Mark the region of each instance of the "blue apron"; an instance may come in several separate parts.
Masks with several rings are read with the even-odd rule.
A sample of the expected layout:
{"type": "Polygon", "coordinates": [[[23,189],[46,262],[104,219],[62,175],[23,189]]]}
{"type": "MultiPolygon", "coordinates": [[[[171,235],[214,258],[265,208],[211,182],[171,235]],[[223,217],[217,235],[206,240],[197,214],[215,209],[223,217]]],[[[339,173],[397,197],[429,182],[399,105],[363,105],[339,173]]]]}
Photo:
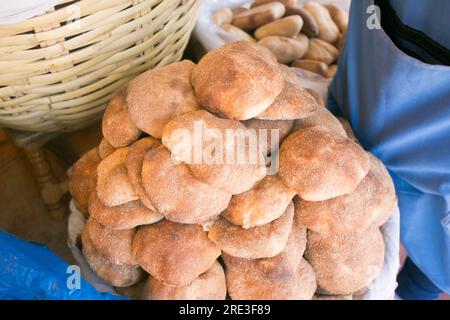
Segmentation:
{"type": "MultiPolygon", "coordinates": [[[[347,41],[340,58],[338,72],[330,87],[329,108],[335,113],[348,119],[363,146],[382,159],[392,174],[398,195],[401,214],[401,239],[411,259],[440,290],[450,293],[450,66],[427,64],[408,55],[396,47],[383,29],[368,29],[367,24],[367,8],[374,4],[374,0],[354,0],[351,5],[350,22],[347,41]]],[[[450,0],[421,1],[395,0],[392,5],[403,22],[426,33],[431,38],[450,49],[450,30],[448,22],[450,15],[450,0]]]]}

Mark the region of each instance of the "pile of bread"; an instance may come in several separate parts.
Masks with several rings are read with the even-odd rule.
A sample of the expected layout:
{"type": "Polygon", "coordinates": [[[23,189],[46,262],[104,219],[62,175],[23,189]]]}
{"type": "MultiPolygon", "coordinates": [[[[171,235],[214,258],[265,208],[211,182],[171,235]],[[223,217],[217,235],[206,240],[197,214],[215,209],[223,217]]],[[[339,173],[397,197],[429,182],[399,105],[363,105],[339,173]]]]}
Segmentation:
{"type": "MultiPolygon", "coordinates": [[[[389,174],[379,160],[365,151],[355,140],[348,125],[344,127],[325,107],[320,96],[301,87],[295,74],[286,66],[278,63],[270,50],[250,42],[234,42],[207,53],[197,65],[187,60],[145,72],[130,82],[127,88],[117,94],[107,108],[102,121],[103,141],[72,166],[71,191],[77,206],[88,218],[82,233],[82,247],[85,258],[96,274],[116,287],[128,287],[144,280],[141,299],[280,299],[347,298],[367,287],[379,274],[384,260],[384,243],[379,229],[396,205],[396,197],[389,174]],[[228,130],[246,136],[244,148],[259,129],[275,129],[279,134],[281,146],[271,143],[266,147],[262,141],[254,151],[260,160],[279,152],[279,171],[269,175],[265,161],[220,162],[187,161],[191,146],[178,133],[192,133],[198,123],[221,134],[228,130]]],[[[218,146],[211,154],[223,147],[226,153],[237,147],[211,135],[203,138],[201,147],[218,146]]]]}
{"type": "Polygon", "coordinates": [[[348,25],[348,17],[346,13],[334,5],[330,4],[325,6],[317,2],[307,2],[303,5],[299,0],[255,0],[249,8],[242,6],[234,9],[223,7],[212,15],[212,22],[217,25],[224,31],[231,34],[236,38],[242,41],[256,42],[261,45],[266,47],[274,53],[279,63],[286,64],[313,72],[330,79],[336,74],[338,57],[345,41],[348,25]]]}

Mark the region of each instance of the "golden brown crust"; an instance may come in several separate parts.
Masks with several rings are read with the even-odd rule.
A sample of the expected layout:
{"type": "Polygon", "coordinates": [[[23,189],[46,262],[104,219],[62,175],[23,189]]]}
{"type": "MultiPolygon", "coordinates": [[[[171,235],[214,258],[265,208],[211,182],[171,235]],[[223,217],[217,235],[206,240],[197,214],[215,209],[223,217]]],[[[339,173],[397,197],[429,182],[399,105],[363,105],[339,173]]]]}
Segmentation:
{"type": "Polygon", "coordinates": [[[101,159],[103,159],[110,155],[111,154],[116,150],[105,138],[102,138],[98,148],[98,152],[101,159]]]}
{"type": "Polygon", "coordinates": [[[314,98],[319,106],[325,108],[325,102],[322,96],[316,91],[312,89],[308,88],[305,89],[314,97],[314,98]]]}
{"type": "Polygon", "coordinates": [[[351,125],[348,120],[344,119],[345,118],[338,117],[338,121],[340,122],[346,133],[347,137],[356,143],[360,143],[359,142],[355,135],[351,126],[351,125]]]}
{"type": "Polygon", "coordinates": [[[358,232],[325,235],[309,231],[308,236],[307,248],[305,257],[312,266],[316,274],[317,283],[320,288],[330,294],[341,295],[351,294],[369,285],[379,274],[383,265],[384,255],[384,244],[382,235],[377,227],[373,226],[368,229],[358,232]]]}
{"type": "Polygon", "coordinates": [[[209,221],[218,215],[226,208],[231,198],[231,194],[220,190],[206,184],[195,178],[187,165],[182,163],[175,164],[169,151],[163,145],[149,151],[145,157],[142,170],[143,185],[148,195],[158,212],[162,213],[166,218],[174,222],[195,224],[209,221]]]}
{"type": "Polygon", "coordinates": [[[319,108],[310,116],[306,118],[294,120],[293,131],[297,131],[297,130],[309,128],[315,126],[321,126],[330,130],[337,134],[342,135],[340,136],[347,137],[346,133],[339,121],[328,109],[324,108],[319,108]]]}
{"type": "Polygon", "coordinates": [[[178,286],[186,286],[212,266],[220,254],[220,249],[211,241],[210,241],[200,225],[191,225],[175,223],[167,220],[163,220],[154,224],[140,227],[133,240],[133,249],[140,266],[157,279],[169,285],[178,286]]]}
{"type": "Polygon", "coordinates": [[[211,112],[224,115],[232,119],[241,120],[247,120],[256,116],[268,108],[283,89],[283,80],[277,67],[261,56],[248,50],[241,50],[227,49],[227,44],[205,55],[194,69],[192,75],[192,83],[199,102],[206,109],[211,112]]]}
{"type": "Polygon", "coordinates": [[[221,217],[212,225],[207,236],[225,252],[230,255],[236,257],[250,259],[269,258],[278,255],[285,247],[293,224],[294,208],[291,202],[281,217],[268,224],[262,226],[246,229],[228,222],[225,218],[221,217]]]}
{"type": "Polygon", "coordinates": [[[291,189],[276,176],[267,176],[260,181],[249,191],[239,194],[233,196],[227,208],[221,215],[234,224],[242,226],[245,229],[264,225],[277,219],[283,214],[295,195],[296,191],[291,189]]]}
{"type": "Polygon", "coordinates": [[[256,117],[257,119],[270,120],[291,120],[308,117],[314,113],[319,106],[313,96],[305,89],[300,86],[298,79],[294,72],[290,70],[287,66],[280,65],[280,70],[284,80],[284,88],[271,105],[263,112],[256,117]]]}
{"type": "Polygon", "coordinates": [[[171,286],[164,283],[155,278],[150,275],[147,280],[141,298],[145,300],[225,300],[227,291],[226,287],[224,270],[217,261],[208,270],[186,286],[180,287],[171,286]]]}
{"type": "Polygon", "coordinates": [[[394,186],[392,180],[384,166],[375,156],[369,154],[371,167],[369,172],[352,193],[324,201],[311,202],[299,199],[295,199],[296,203],[296,212],[300,217],[302,223],[310,230],[321,233],[333,233],[352,232],[366,229],[373,224],[380,226],[386,221],[392,212],[396,204],[396,199],[394,186]]]}
{"type": "Polygon", "coordinates": [[[137,226],[155,223],[163,218],[163,216],[157,212],[149,209],[143,205],[141,201],[138,200],[129,202],[120,206],[112,207],[105,207],[98,198],[96,192],[93,192],[90,199],[89,206],[89,212],[91,217],[108,229],[117,230],[131,229],[137,226]]]}
{"type": "Polygon", "coordinates": [[[245,51],[252,55],[256,55],[263,59],[267,63],[271,64],[274,68],[278,68],[280,65],[278,64],[276,56],[268,49],[265,47],[252,42],[244,41],[237,41],[235,42],[229,43],[225,46],[220,47],[221,51],[222,50],[245,51]]]}
{"type": "MultiPolygon", "coordinates": [[[[291,131],[293,126],[294,120],[267,120],[251,119],[243,122],[243,124],[249,129],[255,129],[259,137],[258,130],[266,130],[267,137],[266,146],[266,155],[270,154],[278,150],[279,146],[291,131]],[[278,130],[278,140],[274,139],[274,146],[272,146],[271,130],[278,130]]],[[[260,150],[264,151],[263,149],[260,150]]]]}
{"type": "Polygon", "coordinates": [[[263,155],[263,151],[253,150],[252,147],[257,148],[257,134],[252,130],[247,130],[243,124],[235,120],[223,119],[216,117],[204,110],[200,110],[187,113],[173,119],[164,127],[162,142],[178,160],[186,162],[195,177],[207,184],[233,194],[241,193],[250,189],[256,182],[264,177],[266,170],[263,155]],[[240,163],[236,150],[239,146],[241,140],[243,147],[239,149],[245,152],[245,159],[240,163]],[[233,139],[228,138],[228,132],[233,133],[233,139]],[[202,138],[199,143],[197,137],[202,138]],[[210,133],[214,130],[214,136],[210,133]],[[188,140],[184,139],[187,134],[188,140]],[[250,141],[254,142],[253,146],[250,141]]]}
{"type": "Polygon", "coordinates": [[[142,270],[139,266],[135,266],[123,264],[114,264],[100,254],[95,248],[89,235],[88,229],[84,227],[82,234],[82,252],[87,262],[93,271],[101,278],[110,284],[116,287],[126,287],[131,286],[139,282],[143,278],[144,274],[142,270]]]}
{"type": "Polygon", "coordinates": [[[86,218],[88,215],[88,203],[90,194],[96,190],[97,178],[97,167],[101,160],[98,152],[98,148],[94,148],[81,157],[72,167],[70,181],[70,190],[77,207],[83,214],[86,218]]]}
{"type": "Polygon", "coordinates": [[[150,137],[146,137],[137,141],[129,147],[129,150],[126,159],[126,164],[129,180],[136,194],[144,205],[151,210],[156,211],[154,206],[147,194],[142,184],[142,179],[141,174],[142,170],[142,166],[145,155],[148,151],[160,145],[158,141],[150,137]]]}
{"type": "Polygon", "coordinates": [[[127,174],[126,161],[127,154],[129,149],[127,147],[123,148],[119,148],[100,162],[97,168],[98,179],[97,184],[97,193],[100,200],[105,206],[109,206],[111,207],[116,206],[139,199],[134,191],[127,174]]]}
{"type": "Polygon", "coordinates": [[[195,95],[190,82],[191,75],[195,64],[187,60],[183,61],[148,71],[140,75],[131,81],[128,87],[128,91],[127,100],[130,117],[137,127],[148,134],[156,138],[160,138],[164,125],[176,116],[199,108],[195,95]]]}
{"type": "Polygon", "coordinates": [[[105,139],[115,148],[123,147],[128,145],[140,137],[141,132],[134,124],[131,120],[128,113],[125,97],[122,93],[117,93],[112,99],[108,105],[103,116],[102,123],[102,132],[105,139]]]}
{"type": "Polygon", "coordinates": [[[353,300],[353,296],[351,295],[327,295],[315,294],[313,298],[313,300],[353,300]]]}
{"type": "Polygon", "coordinates": [[[362,179],[366,176],[370,168],[369,156],[361,147],[350,140],[322,127],[317,126],[294,132],[284,141],[280,149],[280,165],[278,175],[287,185],[296,190],[298,195],[304,200],[313,201],[322,201],[353,192],[362,179]]]}
{"type": "Polygon", "coordinates": [[[85,226],[93,245],[100,255],[107,259],[112,263],[119,264],[136,265],[137,263],[131,249],[131,245],[132,239],[135,233],[135,229],[117,230],[108,229],[100,224],[94,218],[89,218],[86,222],[85,226]]]}

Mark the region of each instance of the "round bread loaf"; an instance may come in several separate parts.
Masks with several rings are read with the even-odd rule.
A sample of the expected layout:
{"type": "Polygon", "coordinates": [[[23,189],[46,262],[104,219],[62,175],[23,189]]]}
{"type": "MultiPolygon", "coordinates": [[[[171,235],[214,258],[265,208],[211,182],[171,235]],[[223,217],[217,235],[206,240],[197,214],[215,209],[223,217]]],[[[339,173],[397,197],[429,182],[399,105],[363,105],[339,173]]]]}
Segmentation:
{"type": "Polygon", "coordinates": [[[134,229],[120,230],[114,230],[108,229],[103,226],[94,219],[90,217],[86,222],[84,228],[88,230],[88,233],[93,245],[98,253],[103,257],[112,263],[116,264],[137,265],[136,260],[132,252],[131,244],[135,231],[134,229]]]}
{"type": "Polygon", "coordinates": [[[285,184],[275,175],[273,176],[267,176],[256,184],[252,189],[246,192],[239,194],[233,196],[227,208],[222,214],[226,219],[236,225],[240,225],[245,229],[265,225],[279,218],[284,212],[294,197],[296,193],[285,184]]]}
{"type": "Polygon", "coordinates": [[[394,186],[391,178],[381,161],[369,153],[371,168],[369,172],[366,176],[352,193],[323,201],[310,202],[296,198],[295,209],[303,224],[310,230],[321,233],[334,233],[351,232],[366,229],[373,224],[380,226],[386,221],[394,209],[397,204],[394,186]]]}
{"type": "Polygon", "coordinates": [[[220,264],[216,261],[208,270],[186,286],[178,287],[168,285],[151,276],[149,276],[143,289],[142,299],[149,300],[225,300],[227,292],[224,271],[220,264]]]}
{"type": "Polygon", "coordinates": [[[90,194],[96,190],[97,178],[97,167],[101,160],[98,152],[98,148],[94,148],[81,157],[72,167],[70,177],[70,191],[77,208],[82,212],[86,218],[88,215],[88,206],[90,194]]]}
{"type": "Polygon", "coordinates": [[[345,131],[339,121],[328,109],[319,107],[312,115],[306,118],[300,119],[295,120],[292,131],[295,131],[312,127],[317,126],[321,126],[327,128],[335,133],[345,137],[347,136],[345,131]]]}
{"type": "Polygon", "coordinates": [[[314,98],[319,106],[324,108],[326,107],[325,102],[323,98],[320,93],[314,90],[315,89],[305,88],[314,98]]]}
{"type": "Polygon", "coordinates": [[[280,94],[275,99],[273,103],[263,112],[256,117],[257,119],[268,120],[291,120],[308,117],[314,113],[319,107],[315,99],[307,90],[302,88],[296,75],[289,67],[282,65],[279,66],[284,82],[284,87],[280,94]]]}
{"type": "Polygon", "coordinates": [[[90,199],[89,206],[89,215],[106,228],[114,230],[118,230],[131,229],[137,226],[155,223],[163,218],[163,216],[157,212],[149,209],[143,205],[141,201],[138,200],[129,202],[120,206],[112,207],[105,207],[98,198],[97,193],[93,192],[90,199]]]}
{"type": "Polygon", "coordinates": [[[339,117],[338,116],[338,121],[340,122],[346,133],[347,137],[356,143],[360,143],[359,142],[354,133],[350,123],[346,119],[339,117]]]}
{"type": "Polygon", "coordinates": [[[141,175],[143,162],[145,155],[148,151],[160,145],[160,143],[156,140],[151,137],[147,137],[137,141],[129,147],[129,150],[126,159],[126,164],[129,180],[136,194],[144,205],[148,208],[152,210],[156,211],[154,206],[147,194],[142,184],[142,179],[141,175]]]}
{"type": "MultiPolygon", "coordinates": [[[[258,139],[261,139],[262,135],[262,130],[264,131],[267,137],[266,142],[266,155],[271,154],[279,150],[279,146],[281,143],[287,136],[290,133],[293,126],[293,120],[268,120],[251,119],[243,122],[243,124],[249,129],[255,130],[258,136],[258,139]],[[273,135],[277,132],[277,135],[273,135]]],[[[260,149],[264,152],[264,147],[260,149]]],[[[264,141],[258,140],[262,143],[264,141]]]]}
{"type": "Polygon", "coordinates": [[[133,240],[133,250],[141,267],[157,279],[169,285],[176,286],[186,286],[211,267],[220,255],[220,250],[213,242],[209,240],[201,225],[191,225],[175,223],[164,219],[154,224],[140,227],[133,240]]]}
{"type": "Polygon", "coordinates": [[[320,288],[330,294],[341,295],[351,294],[369,285],[379,274],[383,265],[384,255],[384,244],[381,232],[376,226],[371,226],[369,229],[352,233],[330,234],[321,234],[310,231],[308,233],[307,248],[305,257],[312,266],[316,274],[317,283],[320,288]]]}
{"type": "Polygon", "coordinates": [[[256,116],[269,107],[282,90],[284,85],[283,79],[277,67],[259,54],[251,52],[251,50],[241,50],[227,49],[227,44],[206,54],[194,69],[192,75],[192,84],[199,102],[207,110],[217,114],[221,114],[235,120],[247,120],[256,116]]]}
{"type": "Polygon", "coordinates": [[[231,198],[231,194],[218,189],[206,184],[195,178],[187,165],[183,163],[175,164],[169,151],[163,145],[147,152],[143,163],[142,172],[142,183],[148,195],[158,212],[162,213],[167,219],[175,222],[193,224],[208,222],[221,213],[227,206],[231,198]]]}
{"type": "Polygon", "coordinates": [[[256,43],[247,41],[238,41],[229,43],[224,46],[220,47],[221,50],[225,50],[244,51],[249,52],[247,53],[257,55],[260,57],[266,62],[272,65],[276,68],[280,67],[279,66],[276,56],[267,48],[256,43]]]}
{"type": "Polygon", "coordinates": [[[187,163],[194,176],[205,183],[233,194],[237,194],[247,191],[259,180],[265,176],[266,168],[262,150],[258,150],[259,145],[257,134],[252,130],[248,130],[240,121],[218,118],[203,110],[186,113],[175,118],[166,125],[163,131],[162,143],[170,150],[177,160],[187,163]]]}
{"type": "Polygon", "coordinates": [[[294,207],[291,201],[282,216],[270,223],[262,226],[245,229],[229,222],[225,218],[221,217],[210,227],[208,237],[222,249],[226,253],[232,256],[249,259],[269,258],[278,255],[285,247],[292,228],[294,212],[294,207]]]}
{"type": "Polygon", "coordinates": [[[103,159],[110,155],[111,154],[116,150],[105,138],[102,138],[98,148],[98,152],[101,159],[103,159]]]}
{"type": "Polygon", "coordinates": [[[102,123],[102,132],[105,139],[115,148],[123,147],[128,145],[140,137],[141,132],[134,124],[131,120],[128,113],[125,96],[121,93],[117,93],[112,99],[108,105],[103,116],[102,123]]]}
{"type": "Polygon", "coordinates": [[[176,116],[199,108],[195,95],[190,82],[192,71],[195,65],[192,61],[184,60],[183,61],[151,70],[143,73],[131,81],[128,87],[128,92],[127,99],[129,115],[132,120],[139,129],[156,138],[161,138],[162,130],[166,123],[176,116]]]}
{"type": "Polygon", "coordinates": [[[316,126],[295,132],[285,139],[280,149],[280,165],[278,175],[287,185],[296,190],[298,195],[303,199],[309,201],[322,201],[353,192],[368,172],[370,168],[369,158],[366,152],[357,144],[348,139],[320,126],[316,126]]]}
{"type": "Polygon", "coordinates": [[[131,184],[127,173],[126,162],[127,153],[129,149],[125,147],[126,148],[119,148],[100,162],[97,168],[98,179],[97,184],[97,193],[100,200],[105,206],[114,207],[132,201],[139,199],[134,190],[131,184]]]}
{"type": "Polygon", "coordinates": [[[90,238],[88,229],[84,228],[82,232],[82,252],[87,262],[93,271],[101,278],[110,284],[116,287],[126,287],[131,286],[139,282],[143,278],[144,274],[141,268],[137,266],[122,264],[114,264],[100,254],[95,248],[90,238]]]}

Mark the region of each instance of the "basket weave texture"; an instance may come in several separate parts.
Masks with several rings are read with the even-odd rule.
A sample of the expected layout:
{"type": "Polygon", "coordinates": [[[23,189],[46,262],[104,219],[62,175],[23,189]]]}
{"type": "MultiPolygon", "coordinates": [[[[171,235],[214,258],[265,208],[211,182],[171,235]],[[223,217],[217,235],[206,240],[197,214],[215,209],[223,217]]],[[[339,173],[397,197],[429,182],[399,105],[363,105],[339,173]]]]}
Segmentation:
{"type": "Polygon", "coordinates": [[[90,124],[100,118],[105,107],[114,93],[136,75],[149,69],[179,61],[186,46],[198,13],[201,0],[61,0],[59,4],[42,15],[14,24],[0,25],[0,126],[26,131],[43,132],[60,132],[76,130],[90,124]]]}

